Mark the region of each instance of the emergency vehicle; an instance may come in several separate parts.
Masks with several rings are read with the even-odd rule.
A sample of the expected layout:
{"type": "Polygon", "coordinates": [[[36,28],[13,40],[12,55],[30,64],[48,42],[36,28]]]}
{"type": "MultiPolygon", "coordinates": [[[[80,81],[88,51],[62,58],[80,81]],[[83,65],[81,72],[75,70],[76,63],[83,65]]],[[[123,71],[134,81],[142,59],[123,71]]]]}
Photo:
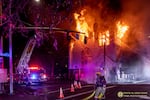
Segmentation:
{"type": "Polygon", "coordinates": [[[31,37],[28,42],[21,56],[21,57],[17,66],[16,73],[18,77],[17,80],[18,85],[19,84],[23,84],[21,83],[28,85],[35,83],[37,83],[46,82],[47,80],[46,70],[42,67],[38,66],[31,66],[31,68],[28,64],[33,51],[36,44],[36,37],[34,36],[35,37],[31,37]]]}

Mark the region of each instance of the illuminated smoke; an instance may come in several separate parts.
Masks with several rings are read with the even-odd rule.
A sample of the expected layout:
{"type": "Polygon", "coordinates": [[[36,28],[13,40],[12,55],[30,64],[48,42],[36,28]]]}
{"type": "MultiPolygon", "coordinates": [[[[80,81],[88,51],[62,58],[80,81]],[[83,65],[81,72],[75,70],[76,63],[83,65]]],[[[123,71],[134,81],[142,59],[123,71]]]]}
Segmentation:
{"type": "Polygon", "coordinates": [[[122,14],[121,19],[128,23],[130,27],[130,29],[128,33],[128,38],[127,36],[128,41],[126,42],[127,48],[126,46],[126,51],[127,51],[131,52],[126,55],[127,60],[126,65],[127,63],[128,67],[132,67],[131,68],[130,70],[134,70],[135,67],[138,71],[136,73],[137,76],[140,72],[141,73],[140,78],[143,78],[148,76],[147,71],[150,70],[150,67],[148,67],[150,58],[149,57],[149,48],[148,44],[149,40],[148,39],[150,29],[148,28],[150,24],[149,20],[150,16],[149,12],[150,8],[150,1],[148,0],[140,1],[142,0],[128,0],[124,1],[122,0],[123,7],[123,11],[122,14]],[[134,55],[132,54],[136,55],[135,59],[132,58],[131,55],[134,55]],[[132,61],[132,66],[130,66],[129,61],[132,61]],[[133,67],[133,69],[132,68],[133,67]]]}

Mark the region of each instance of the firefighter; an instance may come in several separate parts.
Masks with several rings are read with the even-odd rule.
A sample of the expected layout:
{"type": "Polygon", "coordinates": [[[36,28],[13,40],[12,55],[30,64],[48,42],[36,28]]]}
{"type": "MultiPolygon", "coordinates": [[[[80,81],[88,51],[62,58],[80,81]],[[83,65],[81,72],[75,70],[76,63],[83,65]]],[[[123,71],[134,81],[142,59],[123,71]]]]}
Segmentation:
{"type": "Polygon", "coordinates": [[[94,98],[96,99],[94,100],[101,100],[104,95],[105,95],[106,85],[106,81],[104,76],[99,72],[97,72],[96,75],[97,75],[95,87],[96,87],[95,94],[94,98]]]}

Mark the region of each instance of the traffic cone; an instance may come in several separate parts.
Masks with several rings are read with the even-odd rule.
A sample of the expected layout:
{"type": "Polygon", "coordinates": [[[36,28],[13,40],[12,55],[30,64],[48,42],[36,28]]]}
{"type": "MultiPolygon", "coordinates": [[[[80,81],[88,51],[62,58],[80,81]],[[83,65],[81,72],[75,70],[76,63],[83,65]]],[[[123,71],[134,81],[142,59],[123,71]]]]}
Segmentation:
{"type": "Polygon", "coordinates": [[[75,88],[79,88],[78,87],[77,81],[74,81],[74,84],[75,88]]]}
{"type": "Polygon", "coordinates": [[[71,87],[70,92],[75,92],[73,84],[71,84],[71,87]]]}
{"type": "Polygon", "coordinates": [[[60,89],[60,93],[59,98],[64,98],[64,96],[63,91],[61,86],[60,89]]]}
{"type": "Polygon", "coordinates": [[[80,82],[78,82],[78,88],[81,89],[82,87],[80,82]]]}

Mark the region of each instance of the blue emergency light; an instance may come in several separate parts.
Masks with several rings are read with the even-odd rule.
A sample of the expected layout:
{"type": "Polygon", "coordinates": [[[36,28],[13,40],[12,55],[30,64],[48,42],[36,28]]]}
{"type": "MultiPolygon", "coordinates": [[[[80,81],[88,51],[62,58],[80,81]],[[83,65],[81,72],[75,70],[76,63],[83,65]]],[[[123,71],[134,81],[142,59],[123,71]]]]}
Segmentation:
{"type": "Polygon", "coordinates": [[[31,79],[37,79],[37,76],[34,74],[32,74],[31,77],[31,79]]]}

